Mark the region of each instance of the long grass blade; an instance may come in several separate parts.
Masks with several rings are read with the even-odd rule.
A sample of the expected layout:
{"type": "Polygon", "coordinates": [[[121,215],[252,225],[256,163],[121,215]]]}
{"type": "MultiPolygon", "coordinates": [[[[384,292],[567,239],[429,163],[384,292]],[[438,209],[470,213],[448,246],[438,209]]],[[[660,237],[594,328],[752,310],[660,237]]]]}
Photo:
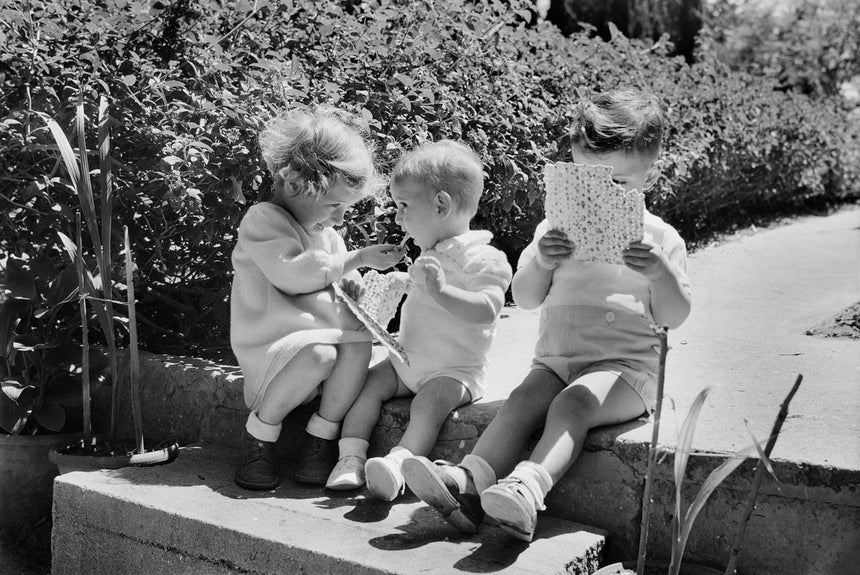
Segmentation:
{"type": "Polygon", "coordinates": [[[89,166],[85,135],[85,124],[86,120],[82,93],[80,93],[76,110],[76,127],[78,142],[81,177],[80,184],[77,189],[82,211],[96,255],[100,274],[104,276],[105,266],[101,251],[101,240],[96,216],[93,193],[90,178],[89,166]]]}
{"type": "Polygon", "coordinates": [[[82,255],[82,228],[79,212],[76,216],[76,237],[75,264],[77,272],[79,289],[79,302],[82,331],[82,405],[83,411],[82,418],[84,444],[89,445],[92,437],[91,418],[91,394],[89,372],[89,351],[88,328],[86,305],[89,292],[87,288],[86,273],[82,255]]]}
{"type": "Polygon", "coordinates": [[[65,166],[76,192],[81,188],[81,173],[72,147],[65,133],[56,121],[52,119],[47,119],[47,125],[54,138],[59,150],[65,166]]]}
{"type": "Polygon", "coordinates": [[[102,94],[100,98],[98,116],[98,133],[99,173],[101,193],[101,245],[95,248],[101,250],[100,264],[105,265],[101,270],[103,290],[107,316],[111,318],[110,333],[106,333],[108,347],[111,376],[113,382],[109,436],[112,442],[115,441],[119,415],[119,399],[120,389],[119,380],[118,357],[113,327],[114,310],[112,301],[113,285],[111,269],[112,259],[111,241],[112,237],[112,164],[110,153],[110,141],[108,103],[106,95],[102,94]]]}
{"type": "Polygon", "coordinates": [[[129,375],[133,420],[137,452],[142,455],[145,451],[144,444],[140,395],[140,363],[136,325],[136,318],[133,273],[133,263],[130,246],[128,226],[124,226],[124,245],[129,327],[130,340],[129,345],[130,362],[129,367],[129,375]]]}
{"type": "MultiPolygon", "coordinates": [[[[672,519],[671,528],[673,560],[675,556],[675,550],[679,547],[685,525],[682,513],[682,490],[686,469],[691,451],[697,421],[702,408],[707,397],[713,388],[709,386],[701,390],[694,400],[679,432],[674,461],[675,505],[675,511],[672,519]]],[[[669,571],[670,575],[677,575],[677,569],[672,568],[681,566],[671,563],[669,571]]]]}
{"type": "MultiPolygon", "coordinates": [[[[715,489],[738,467],[751,455],[755,454],[757,450],[756,445],[750,445],[738,451],[709,474],[686,513],[678,543],[673,549],[673,555],[672,564],[680,567],[681,559],[694,522],[696,518],[715,489]]],[[[670,573],[674,572],[670,568],[670,573]]]]}

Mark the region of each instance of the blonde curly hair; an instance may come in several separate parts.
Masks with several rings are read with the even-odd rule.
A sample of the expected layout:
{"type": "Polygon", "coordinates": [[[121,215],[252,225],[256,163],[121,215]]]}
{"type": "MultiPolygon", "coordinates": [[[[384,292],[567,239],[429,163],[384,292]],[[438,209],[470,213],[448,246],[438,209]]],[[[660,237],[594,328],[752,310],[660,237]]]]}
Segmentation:
{"type": "Polygon", "coordinates": [[[367,139],[367,128],[360,117],[330,106],[296,108],[270,120],[259,136],[262,157],[274,179],[274,190],[282,189],[286,183],[291,195],[302,194],[318,199],[329,191],[333,185],[340,182],[359,197],[379,193],[385,182],[376,171],[373,160],[373,146],[367,139]]]}

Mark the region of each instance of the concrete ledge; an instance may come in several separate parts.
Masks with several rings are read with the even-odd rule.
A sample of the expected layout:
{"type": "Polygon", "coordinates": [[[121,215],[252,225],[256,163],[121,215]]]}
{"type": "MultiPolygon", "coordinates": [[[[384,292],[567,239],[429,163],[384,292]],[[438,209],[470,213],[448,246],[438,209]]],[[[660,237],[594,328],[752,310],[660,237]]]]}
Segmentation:
{"type": "MultiPolygon", "coordinates": [[[[745,575],[783,575],[788,572],[810,575],[854,574],[860,557],[860,472],[784,460],[774,461],[778,481],[766,477],[746,536],[738,570],[745,575]]],[[[640,421],[621,426],[599,429],[590,434],[583,454],[549,496],[547,514],[608,530],[606,551],[607,560],[627,559],[636,555],[650,425],[640,421]]],[[[142,370],[143,407],[146,437],[150,444],[166,439],[178,439],[183,446],[200,441],[237,448],[246,416],[239,370],[192,358],[144,355],[142,370]]],[[[735,527],[742,515],[754,472],[754,462],[747,462],[717,489],[697,520],[688,545],[686,558],[720,568],[728,558],[735,527]]],[[[443,427],[438,444],[430,456],[458,461],[473,445],[493,417],[502,400],[470,405],[453,414],[443,427]]],[[[654,558],[669,557],[669,532],[674,503],[671,453],[663,453],[655,481],[649,554],[654,558]]],[[[408,400],[388,401],[372,438],[372,453],[384,453],[399,440],[408,417],[408,400]]],[[[685,505],[689,503],[708,473],[723,460],[717,455],[692,456],[684,484],[685,505]]],[[[312,407],[287,419],[279,446],[280,453],[288,459],[312,407]]],[[[106,410],[97,408],[96,421],[104,427],[106,410]]]]}
{"type": "Polygon", "coordinates": [[[168,466],[66,474],[56,479],[54,499],[53,575],[180,574],[252,573],[256,574],[323,573],[338,575],[485,572],[526,575],[551,574],[589,575],[596,569],[605,534],[574,523],[551,517],[542,518],[534,541],[529,545],[511,540],[497,527],[484,526],[479,536],[464,537],[413,496],[393,504],[354,495],[333,494],[320,488],[304,487],[288,482],[272,492],[250,493],[235,486],[232,481],[234,451],[223,447],[203,444],[182,449],[179,459],[168,466]]]}

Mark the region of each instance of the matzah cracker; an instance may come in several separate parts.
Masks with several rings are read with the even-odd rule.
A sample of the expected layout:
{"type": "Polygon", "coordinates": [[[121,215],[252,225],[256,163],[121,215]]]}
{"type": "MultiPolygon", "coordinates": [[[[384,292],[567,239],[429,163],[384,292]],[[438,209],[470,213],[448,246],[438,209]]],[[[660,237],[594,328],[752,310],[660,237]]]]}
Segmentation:
{"type": "Polygon", "coordinates": [[[361,307],[382,326],[387,326],[396,314],[399,304],[407,289],[407,282],[392,274],[381,274],[375,270],[368,270],[362,278],[362,283],[365,289],[358,302],[361,307]]]}
{"type": "Polygon", "coordinates": [[[335,282],[332,286],[336,295],[343,300],[356,317],[361,321],[372,335],[381,343],[385,346],[397,357],[406,364],[409,365],[408,357],[405,350],[394,337],[354,300],[335,282]]]}
{"type": "Polygon", "coordinates": [[[576,246],[573,256],[574,260],[623,264],[621,254],[631,241],[642,239],[645,206],[643,193],[637,190],[626,191],[611,180],[612,168],[607,166],[574,164],[566,162],[559,162],[545,166],[544,180],[546,192],[545,211],[551,228],[562,229],[576,246]]]}

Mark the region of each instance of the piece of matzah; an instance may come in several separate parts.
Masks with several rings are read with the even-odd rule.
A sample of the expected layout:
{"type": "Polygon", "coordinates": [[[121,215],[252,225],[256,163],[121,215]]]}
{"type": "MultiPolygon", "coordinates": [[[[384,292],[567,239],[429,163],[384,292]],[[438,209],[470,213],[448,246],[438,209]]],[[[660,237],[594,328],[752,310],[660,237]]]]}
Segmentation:
{"type": "Polygon", "coordinates": [[[563,230],[576,247],[573,256],[574,260],[623,264],[621,253],[631,241],[642,239],[645,204],[643,193],[636,190],[626,191],[619,185],[612,182],[611,175],[612,168],[607,166],[573,164],[565,161],[546,165],[544,175],[546,193],[545,212],[551,228],[563,230]]]}
{"type": "MultiPolygon", "coordinates": [[[[337,283],[333,283],[332,287],[337,296],[341,298],[353,313],[365,326],[375,339],[388,348],[395,356],[408,365],[409,361],[405,350],[400,344],[383,326],[388,324],[381,324],[361,305],[350,297],[337,283]]],[[[376,312],[393,316],[396,311],[396,305],[400,302],[399,297],[395,300],[390,294],[400,292],[401,298],[406,288],[406,283],[402,280],[396,280],[393,276],[385,280],[378,280],[370,279],[368,283],[377,283],[388,286],[385,295],[375,299],[386,304],[379,306],[385,308],[376,312]],[[400,287],[394,287],[395,281],[402,286],[402,292],[400,287]],[[394,302],[392,311],[392,300],[394,302]]],[[[365,302],[366,291],[360,299],[365,302]]],[[[382,290],[377,286],[376,291],[382,290]]]]}
{"type": "Polygon", "coordinates": [[[407,289],[407,282],[393,274],[381,274],[371,269],[365,273],[362,279],[364,291],[358,301],[359,305],[382,326],[387,326],[396,314],[399,304],[407,289]]]}

